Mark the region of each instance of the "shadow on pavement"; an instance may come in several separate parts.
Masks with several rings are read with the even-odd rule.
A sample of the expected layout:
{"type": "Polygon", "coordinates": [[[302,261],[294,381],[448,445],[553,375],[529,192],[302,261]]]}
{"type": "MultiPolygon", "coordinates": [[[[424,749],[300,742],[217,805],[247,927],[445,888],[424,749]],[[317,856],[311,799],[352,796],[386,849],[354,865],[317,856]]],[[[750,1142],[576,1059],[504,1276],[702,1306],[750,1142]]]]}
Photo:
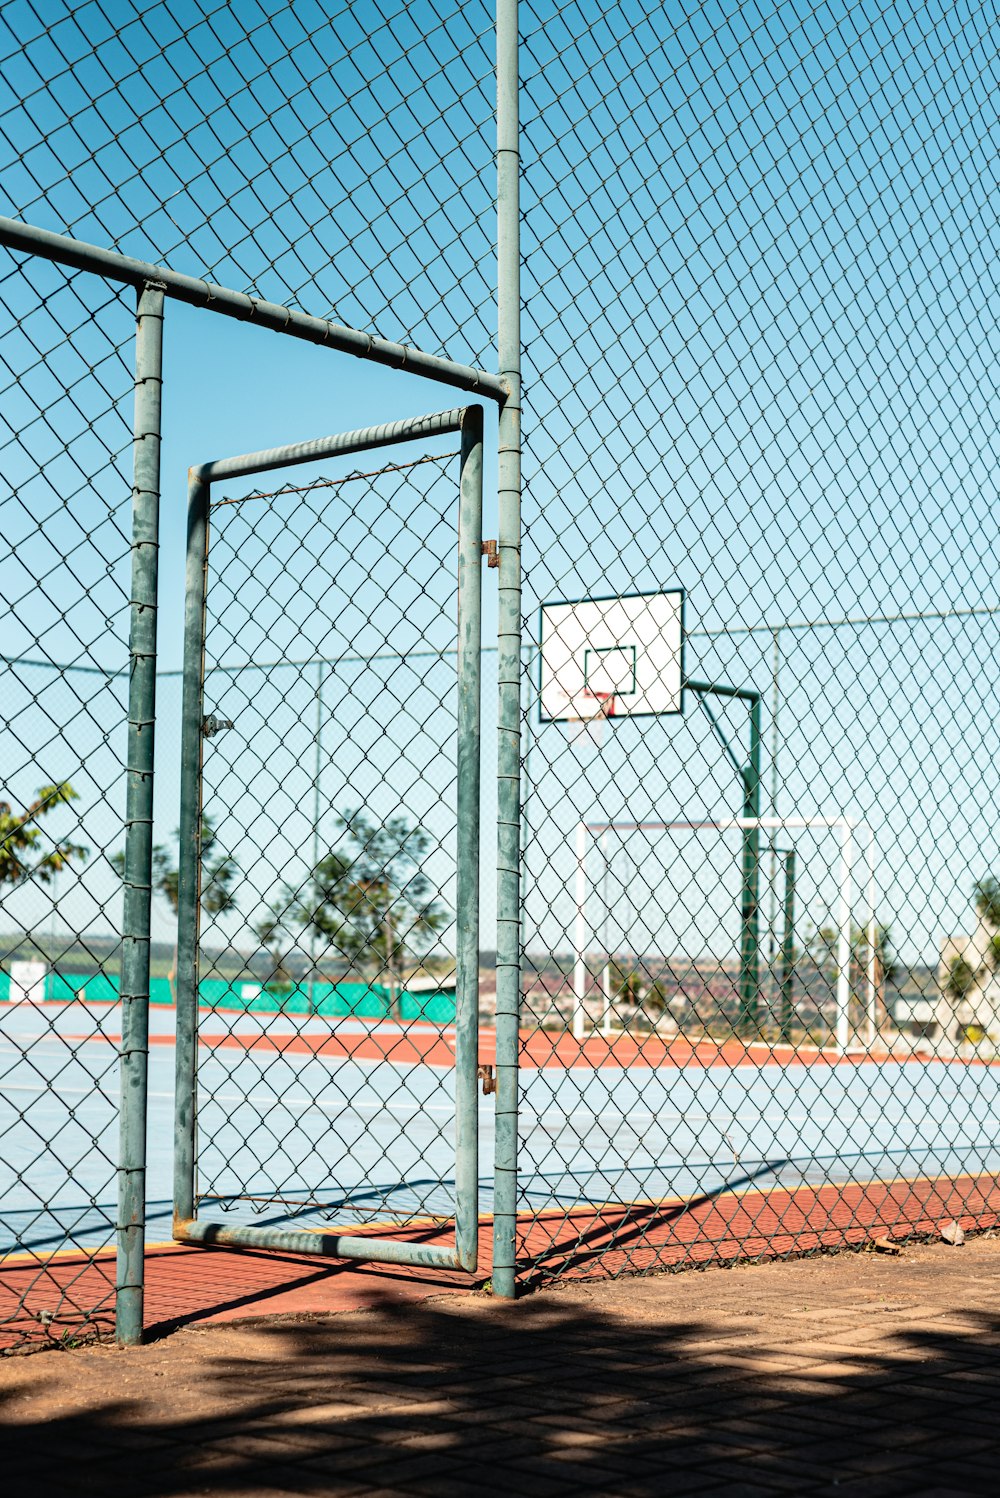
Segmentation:
{"type": "Polygon", "coordinates": [[[0,1410],[0,1483],[7,1494],[123,1493],[130,1498],[172,1495],[407,1493],[421,1495],[602,1493],[648,1495],[714,1491],[734,1495],[855,1491],[858,1495],[996,1492],[999,1321],[963,1311],[961,1330],[879,1329],[876,1349],[862,1333],[853,1347],[834,1348],[820,1323],[813,1355],[802,1341],[801,1306],[794,1353],[789,1351],[773,1318],[755,1322],[752,1309],[723,1320],[666,1318],[662,1294],[649,1313],[612,1314],[577,1294],[551,1295],[504,1308],[486,1299],[386,1304],[362,1314],[196,1330],[130,1353],[98,1348],[17,1361],[0,1410]]]}

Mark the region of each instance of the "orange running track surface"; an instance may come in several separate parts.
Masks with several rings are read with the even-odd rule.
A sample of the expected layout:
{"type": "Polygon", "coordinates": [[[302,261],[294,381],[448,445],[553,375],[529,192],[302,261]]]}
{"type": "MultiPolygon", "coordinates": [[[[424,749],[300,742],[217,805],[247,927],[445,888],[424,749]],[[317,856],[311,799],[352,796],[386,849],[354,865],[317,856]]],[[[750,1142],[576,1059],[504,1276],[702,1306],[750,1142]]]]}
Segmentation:
{"type": "MultiPolygon", "coordinates": [[[[864,1243],[874,1238],[933,1233],[950,1217],[969,1231],[1000,1225],[1000,1185],[995,1177],[960,1178],[782,1188],[675,1201],[582,1207],[521,1218],[518,1245],[522,1284],[528,1289],[555,1279],[606,1277],[622,1272],[767,1258],[864,1243]]],[[[152,1337],[181,1326],[282,1314],[312,1314],[356,1309],[394,1299],[416,1299],[468,1290],[484,1282],[488,1270],[473,1276],[252,1251],[155,1245],[147,1249],[146,1327],[152,1337]]],[[[6,1260],[0,1274],[0,1347],[113,1331],[113,1253],[90,1257],[72,1253],[55,1255],[44,1263],[26,1255],[6,1260]],[[88,1322],[73,1308],[102,1306],[88,1322]]],[[[399,1238],[450,1242],[448,1228],[425,1226],[398,1230],[399,1238]]],[[[480,1264],[490,1263],[491,1223],[483,1220],[480,1264]]]]}

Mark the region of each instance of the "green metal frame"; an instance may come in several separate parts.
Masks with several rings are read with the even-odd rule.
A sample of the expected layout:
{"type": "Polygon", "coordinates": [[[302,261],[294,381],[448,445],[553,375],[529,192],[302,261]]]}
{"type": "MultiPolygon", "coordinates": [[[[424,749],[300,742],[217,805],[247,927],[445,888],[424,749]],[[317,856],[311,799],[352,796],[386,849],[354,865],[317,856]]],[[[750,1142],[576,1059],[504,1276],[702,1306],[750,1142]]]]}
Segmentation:
{"type": "Polygon", "coordinates": [[[190,469],[185,615],[178,914],[177,1011],[173,1238],[184,1243],[279,1250],[331,1257],[474,1271],[478,1263],[478,1009],[483,411],[477,405],[205,464],[190,469]],[[454,1248],[359,1235],[230,1226],[196,1217],[198,980],[199,968],[201,791],[204,735],[203,688],[211,492],[212,483],[322,459],[452,433],[461,435],[458,536],[457,895],[455,1086],[456,1122],[456,1239],[454,1248]]]}
{"type": "MultiPolygon", "coordinates": [[[[497,0],[497,373],[471,366],[187,275],[1,215],[0,246],[135,288],[141,307],[137,353],[134,536],[129,718],[129,804],[126,849],[123,995],[127,1000],[123,1022],[119,1177],[118,1340],[137,1343],[142,1335],[149,931],[151,898],[152,736],[156,592],[162,313],[164,297],[494,401],[498,410],[498,726],[496,1126],[493,1288],[498,1297],[513,1298],[515,1291],[520,993],[521,741],[521,401],[518,0],[497,0]]],[[[215,474],[199,470],[190,480],[185,678],[193,671],[191,653],[203,623],[193,583],[208,540],[208,488],[215,474]]],[[[200,767],[201,727],[192,698],[181,714],[187,759],[200,767]]],[[[194,1101],[187,1063],[175,1106],[182,1131],[194,1131],[194,1101]]],[[[180,1202],[190,1194],[182,1179],[194,1171],[179,1150],[180,1202]]],[[[188,818],[187,860],[192,857],[190,790],[181,805],[188,818]]],[[[192,934],[181,929],[182,948],[190,963],[192,934]]],[[[178,1035],[178,1057],[192,1043],[178,1035]]]]}

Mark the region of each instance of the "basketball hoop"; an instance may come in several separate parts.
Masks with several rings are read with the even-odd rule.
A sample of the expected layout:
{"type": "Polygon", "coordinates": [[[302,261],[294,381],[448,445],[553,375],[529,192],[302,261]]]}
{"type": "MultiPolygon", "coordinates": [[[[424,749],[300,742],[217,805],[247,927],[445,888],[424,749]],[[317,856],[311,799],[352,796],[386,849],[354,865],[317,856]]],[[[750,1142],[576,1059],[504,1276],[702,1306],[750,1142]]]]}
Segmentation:
{"type": "Polygon", "coordinates": [[[610,718],[616,716],[616,699],[614,693],[601,691],[585,687],[582,693],[583,698],[597,702],[597,706],[594,717],[610,718]]]}

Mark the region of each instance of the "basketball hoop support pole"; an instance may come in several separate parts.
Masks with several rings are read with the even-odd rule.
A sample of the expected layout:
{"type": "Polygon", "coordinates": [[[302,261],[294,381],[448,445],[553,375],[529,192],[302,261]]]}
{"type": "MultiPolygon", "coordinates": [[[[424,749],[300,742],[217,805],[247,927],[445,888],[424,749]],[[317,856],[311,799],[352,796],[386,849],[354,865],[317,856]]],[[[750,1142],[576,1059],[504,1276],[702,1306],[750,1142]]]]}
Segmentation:
{"type": "Polygon", "coordinates": [[[781,983],[780,1038],[784,1043],[791,1044],[794,1015],[794,962],[795,956],[794,941],[795,907],[796,855],[794,848],[782,853],[785,885],[784,891],[783,930],[781,961],[781,983]]]}
{"type": "MultiPolygon", "coordinates": [[[[740,952],[737,1033],[753,1040],[760,1037],[760,948],[759,915],[760,840],[759,836],[762,738],[761,729],[761,694],[752,689],[735,687],[722,683],[707,683],[686,679],[684,686],[701,697],[711,695],[744,701],[749,705],[750,727],[749,757],[746,763],[739,767],[742,789],[741,819],[748,824],[742,831],[740,926],[740,952]]],[[[738,762],[714,717],[709,714],[713,727],[737,766],[738,762]]]]}

